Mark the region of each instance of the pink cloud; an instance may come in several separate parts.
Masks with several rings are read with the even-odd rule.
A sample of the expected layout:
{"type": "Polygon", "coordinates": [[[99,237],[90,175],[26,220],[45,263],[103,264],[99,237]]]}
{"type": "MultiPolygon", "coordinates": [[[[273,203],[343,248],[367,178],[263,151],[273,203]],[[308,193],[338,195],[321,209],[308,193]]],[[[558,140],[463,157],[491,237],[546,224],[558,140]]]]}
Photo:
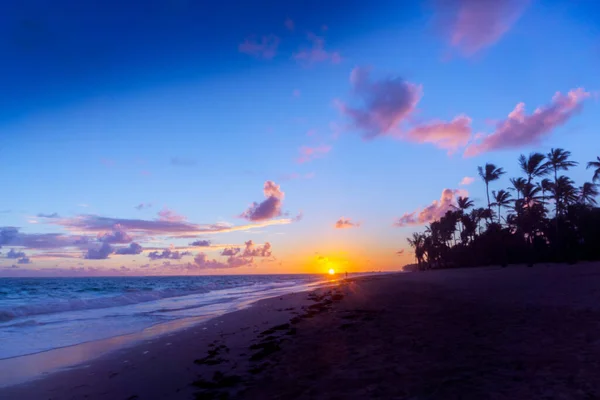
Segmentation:
{"type": "Polygon", "coordinates": [[[226,248],[222,250],[221,255],[224,256],[234,256],[238,254],[241,250],[240,248],[226,248]]]}
{"type": "Polygon", "coordinates": [[[187,266],[189,270],[200,269],[202,270],[207,269],[219,269],[234,268],[253,263],[252,260],[248,260],[237,257],[230,257],[227,262],[222,262],[215,259],[210,260],[205,253],[199,253],[194,259],[194,263],[188,263],[187,266]]]}
{"type": "Polygon", "coordinates": [[[279,186],[272,181],[266,181],[264,185],[264,195],[266,199],[260,203],[254,202],[245,212],[241,214],[241,217],[253,221],[259,221],[266,220],[277,217],[281,215],[281,210],[284,193],[281,191],[279,186]]]}
{"type": "Polygon", "coordinates": [[[340,63],[342,60],[341,55],[337,52],[330,52],[325,49],[325,43],[323,38],[312,33],[308,33],[308,40],[312,43],[312,47],[309,49],[303,49],[298,52],[293,54],[293,58],[297,61],[304,64],[309,65],[316,63],[329,61],[334,64],[340,63]]]}
{"type": "Polygon", "coordinates": [[[265,36],[262,36],[259,41],[255,36],[248,38],[242,43],[238,46],[238,50],[242,53],[254,56],[254,57],[266,59],[272,59],[276,55],[277,49],[279,45],[280,40],[277,36],[273,35],[269,35],[265,36]]]}
{"type": "Polygon", "coordinates": [[[529,2],[528,0],[455,0],[443,2],[439,1],[440,5],[446,6],[440,10],[445,15],[449,30],[450,44],[461,51],[464,55],[469,56],[497,42],[507,32],[523,13],[529,2]]]}
{"type": "Polygon", "coordinates": [[[495,132],[481,137],[479,142],[473,143],[466,148],[464,155],[468,157],[495,150],[519,148],[525,146],[539,143],[556,128],[562,125],[582,109],[583,101],[591,95],[582,88],[570,90],[566,96],[559,92],[554,95],[550,104],[537,108],[531,115],[526,115],[524,102],[517,104],[513,111],[508,114],[508,118],[497,123],[495,132]]]}
{"type": "Polygon", "coordinates": [[[297,160],[298,163],[303,163],[316,159],[314,158],[319,158],[326,154],[331,150],[331,146],[323,145],[322,146],[312,147],[306,146],[302,146],[299,150],[300,156],[297,160]]]}
{"type": "MultiPolygon", "coordinates": [[[[115,218],[92,215],[80,215],[72,218],[51,219],[49,223],[58,225],[75,232],[89,233],[106,232],[117,224],[128,231],[146,235],[153,235],[177,238],[195,238],[199,235],[210,233],[223,233],[246,230],[274,225],[288,224],[293,221],[288,218],[266,221],[262,221],[250,224],[236,226],[224,223],[204,224],[199,224],[182,221],[177,222],[169,221],[115,218]]],[[[14,238],[7,238],[11,245],[21,245],[33,248],[56,248],[84,244],[88,238],[84,236],[74,236],[58,234],[17,234],[14,238]]],[[[0,239],[3,233],[0,228],[0,239]]],[[[4,243],[0,240],[0,245],[4,243]]]]}
{"type": "Polygon", "coordinates": [[[97,234],[97,239],[101,242],[111,244],[126,244],[132,242],[133,238],[125,231],[121,225],[117,224],[113,226],[113,227],[111,232],[106,232],[102,234],[97,234]]]}
{"type": "Polygon", "coordinates": [[[462,189],[443,189],[440,200],[434,200],[431,205],[428,206],[421,210],[417,210],[403,215],[395,221],[394,226],[401,227],[412,225],[420,225],[439,220],[447,211],[451,210],[453,205],[456,205],[456,198],[460,196],[467,196],[469,193],[462,189]]]}
{"type": "Polygon", "coordinates": [[[351,72],[350,81],[356,96],[362,99],[363,104],[362,108],[355,108],[338,101],[338,106],[341,112],[351,119],[353,127],[363,132],[363,138],[370,139],[383,135],[398,133],[398,126],[403,121],[413,112],[422,95],[422,90],[420,86],[405,81],[399,78],[388,78],[378,81],[372,81],[369,76],[370,70],[366,68],[356,67],[351,72]]]}
{"type": "Polygon", "coordinates": [[[355,228],[360,226],[360,223],[355,223],[353,222],[348,218],[341,217],[337,222],[336,220],[335,227],[336,229],[340,229],[355,228]]]}
{"type": "Polygon", "coordinates": [[[177,214],[173,211],[169,209],[165,208],[164,209],[158,212],[159,217],[159,221],[176,222],[182,222],[186,220],[187,219],[183,216],[177,214]]]}
{"type": "Polygon", "coordinates": [[[466,176],[465,177],[464,176],[458,185],[465,186],[472,184],[475,180],[475,178],[474,177],[470,177],[466,176]]]}
{"type": "Polygon", "coordinates": [[[294,31],[295,27],[295,24],[293,20],[289,18],[287,18],[284,23],[285,27],[290,31],[294,31]]]}
{"type": "Polygon", "coordinates": [[[406,138],[411,141],[422,143],[433,143],[436,147],[448,150],[451,153],[455,152],[458,148],[463,147],[467,144],[471,135],[471,119],[466,116],[462,115],[456,117],[450,122],[434,121],[414,127],[406,133],[406,138]]]}
{"type": "Polygon", "coordinates": [[[242,257],[270,257],[272,254],[272,247],[269,242],[265,242],[264,245],[260,246],[255,245],[252,240],[248,240],[250,241],[245,242],[245,247],[242,253],[242,257]]]}

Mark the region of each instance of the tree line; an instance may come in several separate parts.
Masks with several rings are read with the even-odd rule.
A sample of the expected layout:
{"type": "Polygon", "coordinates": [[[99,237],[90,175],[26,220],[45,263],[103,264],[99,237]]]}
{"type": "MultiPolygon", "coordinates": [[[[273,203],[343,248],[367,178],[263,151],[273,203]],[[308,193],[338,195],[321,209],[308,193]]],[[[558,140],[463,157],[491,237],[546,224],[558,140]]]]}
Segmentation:
{"type": "Polygon", "coordinates": [[[599,193],[600,171],[600,157],[588,163],[586,167],[593,170],[592,180],[579,187],[566,174],[569,169],[579,164],[571,159],[571,152],[558,148],[546,154],[536,152],[518,157],[518,163],[523,176],[511,178],[509,188],[494,190],[492,185],[506,173],[502,168],[490,163],[478,168],[478,173],[486,187],[487,207],[476,207],[473,201],[467,197],[458,197],[455,205],[440,219],[429,224],[423,233],[416,232],[407,239],[414,252],[417,263],[413,267],[420,270],[443,268],[524,263],[530,266],[539,262],[576,262],[580,260],[600,260],[600,212],[596,199],[599,193]]]}

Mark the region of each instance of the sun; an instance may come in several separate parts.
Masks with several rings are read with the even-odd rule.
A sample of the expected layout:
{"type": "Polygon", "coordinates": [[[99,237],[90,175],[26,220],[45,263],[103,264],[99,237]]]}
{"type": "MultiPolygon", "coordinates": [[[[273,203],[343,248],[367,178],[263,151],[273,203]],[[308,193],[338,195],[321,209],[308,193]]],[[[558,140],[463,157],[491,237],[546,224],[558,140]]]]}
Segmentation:
{"type": "Polygon", "coordinates": [[[331,267],[328,271],[329,276],[330,275],[334,275],[335,274],[335,270],[332,268],[331,267]]]}

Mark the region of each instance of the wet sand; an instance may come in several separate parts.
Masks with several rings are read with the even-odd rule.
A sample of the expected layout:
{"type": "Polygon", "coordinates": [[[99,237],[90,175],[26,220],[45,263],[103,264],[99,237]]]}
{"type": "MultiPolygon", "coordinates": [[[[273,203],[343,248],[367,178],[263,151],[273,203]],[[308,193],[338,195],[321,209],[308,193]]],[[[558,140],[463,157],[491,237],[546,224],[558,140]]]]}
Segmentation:
{"type": "Polygon", "coordinates": [[[590,399],[600,398],[600,264],[579,264],[525,267],[463,269],[388,275],[358,278],[310,293],[300,293],[259,302],[252,308],[229,314],[208,323],[97,359],[85,367],[54,374],[35,382],[0,390],[1,399],[220,399],[224,398],[273,399],[590,399]]]}

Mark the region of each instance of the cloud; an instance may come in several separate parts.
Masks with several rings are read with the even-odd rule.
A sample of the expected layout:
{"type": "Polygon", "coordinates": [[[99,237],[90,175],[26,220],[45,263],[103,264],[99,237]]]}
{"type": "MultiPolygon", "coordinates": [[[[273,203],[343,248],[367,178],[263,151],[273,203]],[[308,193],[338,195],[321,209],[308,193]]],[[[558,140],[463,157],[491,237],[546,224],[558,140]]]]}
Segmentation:
{"type": "Polygon", "coordinates": [[[336,220],[335,227],[337,229],[343,229],[359,227],[361,223],[355,223],[351,222],[351,220],[347,218],[341,217],[337,222],[336,220]]]}
{"type": "Polygon", "coordinates": [[[208,259],[207,255],[203,253],[199,253],[194,259],[194,263],[188,263],[186,267],[190,270],[198,269],[202,270],[209,269],[218,269],[237,268],[242,266],[251,265],[253,261],[252,259],[248,259],[241,257],[229,257],[226,262],[223,262],[213,259],[212,260],[208,259]]]}
{"type": "Polygon", "coordinates": [[[310,49],[303,49],[296,53],[294,53],[292,57],[297,61],[306,65],[311,65],[315,63],[329,61],[334,64],[340,63],[342,60],[341,55],[337,52],[328,52],[325,48],[325,43],[323,38],[309,32],[307,36],[312,45],[310,49]]]}
{"type": "MultiPolygon", "coordinates": [[[[292,222],[290,218],[285,218],[267,221],[265,220],[249,224],[236,226],[224,223],[206,224],[196,224],[188,222],[176,222],[156,220],[131,219],[104,217],[93,215],[80,215],[75,217],[52,220],[51,223],[58,225],[75,232],[90,233],[105,232],[117,225],[129,232],[135,232],[141,234],[165,236],[175,238],[194,238],[200,235],[210,233],[222,233],[238,231],[242,231],[274,225],[288,224],[292,222]]],[[[73,237],[67,237],[71,242],[73,237]]]]}
{"type": "Polygon", "coordinates": [[[211,241],[209,240],[198,240],[191,243],[190,242],[190,246],[205,247],[210,247],[211,245],[211,241]]]}
{"type": "Polygon", "coordinates": [[[495,131],[484,137],[477,143],[473,143],[466,148],[464,155],[468,157],[477,155],[485,152],[504,149],[515,149],[534,144],[538,144],[556,128],[562,125],[582,109],[583,101],[591,95],[582,88],[570,90],[566,96],[558,92],[554,95],[550,104],[539,107],[530,115],[526,115],[524,102],[517,104],[513,111],[509,113],[508,118],[497,123],[495,131]]]}
{"type": "Polygon", "coordinates": [[[301,221],[303,219],[304,215],[303,211],[301,210],[292,220],[295,222],[301,221]]]}
{"type": "Polygon", "coordinates": [[[238,46],[239,52],[253,56],[257,58],[270,59],[274,58],[276,54],[280,41],[278,37],[274,35],[268,35],[266,36],[262,36],[260,40],[253,36],[249,38],[245,39],[245,41],[238,46]]]}
{"type": "Polygon", "coordinates": [[[292,96],[296,98],[300,97],[301,95],[301,91],[298,89],[294,89],[292,93],[292,96]]]}
{"type": "Polygon", "coordinates": [[[456,117],[450,122],[434,121],[414,127],[406,133],[406,138],[411,141],[421,143],[433,143],[436,147],[448,150],[451,153],[455,152],[458,148],[463,147],[467,144],[471,136],[471,118],[461,115],[456,117]]]}
{"type": "Polygon", "coordinates": [[[48,214],[40,213],[37,214],[37,217],[42,218],[59,218],[59,214],[55,212],[55,213],[48,214]]]}
{"type": "Polygon", "coordinates": [[[469,193],[462,189],[443,189],[440,200],[434,200],[431,205],[428,206],[421,210],[417,210],[409,213],[406,213],[395,221],[394,226],[401,227],[412,225],[420,225],[439,220],[443,216],[456,204],[456,197],[461,196],[466,197],[469,193]]]}
{"type": "Polygon", "coordinates": [[[122,227],[121,225],[117,224],[113,227],[112,232],[97,235],[98,240],[105,243],[114,244],[124,244],[132,242],[132,237],[128,235],[126,231],[122,227]]]}
{"type": "Polygon", "coordinates": [[[152,204],[150,203],[141,203],[134,207],[134,208],[138,210],[142,210],[143,209],[152,207],[152,204]]]}
{"type": "Polygon", "coordinates": [[[185,256],[191,256],[192,254],[191,252],[187,251],[181,252],[177,251],[173,251],[169,249],[165,249],[161,252],[155,251],[149,253],[148,256],[151,260],[168,259],[179,260],[185,256]]]}
{"type": "Polygon", "coordinates": [[[266,199],[260,203],[254,202],[240,217],[253,221],[261,221],[277,217],[281,215],[281,210],[284,193],[281,191],[279,186],[272,181],[266,181],[263,189],[266,199]]]}
{"type": "Polygon", "coordinates": [[[177,214],[173,211],[166,208],[164,208],[164,209],[158,212],[159,217],[159,221],[176,222],[183,222],[187,219],[185,217],[177,214]]]}
{"type": "Polygon", "coordinates": [[[472,184],[475,180],[475,178],[473,177],[472,177],[467,176],[463,177],[459,184],[459,185],[464,186],[466,186],[472,184]]]}
{"type": "Polygon", "coordinates": [[[438,0],[439,10],[443,16],[442,23],[446,26],[445,30],[449,31],[447,35],[450,39],[450,44],[465,55],[469,56],[497,42],[507,32],[523,13],[529,2],[528,0],[456,0],[446,1],[438,0]]]}
{"type": "Polygon", "coordinates": [[[188,167],[195,166],[197,163],[197,161],[193,159],[177,157],[172,157],[170,160],[170,164],[173,166],[188,167]]]}
{"type": "Polygon", "coordinates": [[[295,27],[295,24],[293,20],[289,18],[287,18],[284,23],[285,27],[290,31],[294,31],[295,27]]]}
{"type": "Polygon", "coordinates": [[[22,257],[17,260],[18,265],[19,264],[30,264],[31,262],[30,258],[26,257],[22,257]]]}
{"type": "Polygon", "coordinates": [[[0,230],[0,247],[3,245],[8,244],[14,240],[18,235],[18,229],[15,227],[1,227],[0,230]]]}
{"type": "Polygon", "coordinates": [[[81,256],[80,252],[75,253],[69,252],[45,252],[42,254],[36,254],[29,257],[38,260],[51,260],[67,258],[68,259],[72,259],[81,258],[81,256]]]}
{"type": "Polygon", "coordinates": [[[124,255],[134,255],[142,253],[143,249],[142,246],[137,243],[132,243],[127,247],[117,248],[115,252],[115,254],[124,255]]]}
{"type": "Polygon", "coordinates": [[[397,134],[399,125],[413,112],[422,95],[422,87],[405,81],[400,78],[386,78],[379,81],[372,81],[369,75],[371,71],[367,68],[357,67],[352,70],[350,79],[355,95],[362,100],[363,106],[357,109],[338,101],[339,110],[352,121],[352,126],[356,129],[363,132],[363,138],[370,139],[383,135],[397,134]]]}
{"type": "Polygon", "coordinates": [[[300,157],[297,160],[298,163],[304,163],[312,160],[316,158],[319,158],[326,154],[331,150],[331,146],[323,145],[315,147],[303,146],[299,148],[300,157]]]}
{"type": "Polygon", "coordinates": [[[26,254],[23,252],[13,250],[15,249],[10,249],[8,253],[6,254],[6,258],[15,259],[19,258],[26,257],[26,254]]]}
{"type": "Polygon", "coordinates": [[[272,254],[271,245],[268,241],[262,246],[256,246],[251,239],[245,243],[245,248],[242,253],[242,257],[270,257],[272,254]]]}
{"type": "Polygon", "coordinates": [[[56,233],[47,233],[41,234],[37,233],[29,234],[19,232],[19,229],[14,227],[0,227],[0,246],[5,245],[18,246],[33,249],[57,249],[67,247],[86,245],[89,241],[88,237],[77,235],[68,235],[56,233]]]}
{"type": "Polygon", "coordinates": [[[221,255],[224,256],[234,256],[238,254],[241,250],[240,248],[226,248],[222,251],[221,255]]]}
{"type": "Polygon", "coordinates": [[[87,252],[84,257],[86,259],[91,259],[95,260],[108,259],[110,254],[112,254],[114,250],[110,244],[105,242],[98,248],[90,248],[87,252]]]}

